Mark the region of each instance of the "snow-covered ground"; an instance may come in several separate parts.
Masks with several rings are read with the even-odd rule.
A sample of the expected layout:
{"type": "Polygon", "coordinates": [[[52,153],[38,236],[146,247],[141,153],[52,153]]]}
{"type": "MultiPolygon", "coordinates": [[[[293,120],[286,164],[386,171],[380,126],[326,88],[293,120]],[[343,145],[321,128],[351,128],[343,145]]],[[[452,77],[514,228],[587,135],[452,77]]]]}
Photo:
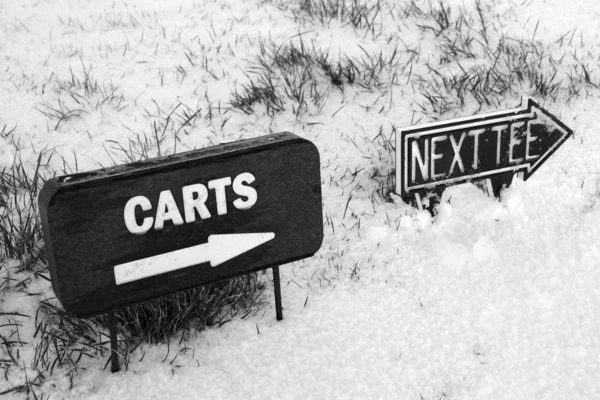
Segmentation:
{"type": "MultiPolygon", "coordinates": [[[[517,180],[497,200],[468,183],[448,189],[436,216],[414,209],[393,195],[387,203],[378,189],[394,168],[394,154],[384,143],[399,127],[520,105],[520,94],[531,94],[528,88],[494,97],[493,105],[477,104],[471,97],[463,107],[451,107],[442,115],[419,107],[424,101],[416,77],[436,79],[426,65],[438,66],[441,38],[403,13],[410,3],[385,3],[372,28],[357,28],[335,19],[328,23],[294,19],[290,7],[303,2],[245,0],[147,1],[6,0],[0,3],[0,127],[16,128],[11,135],[0,135],[0,166],[12,164],[13,143],[19,142],[24,163],[32,169],[42,148],[56,150],[50,166],[62,173],[129,161],[120,148],[152,132],[152,122],[163,119],[180,103],[179,110],[201,108],[200,118],[175,134],[169,130],[161,146],[163,152],[181,151],[281,131],[291,131],[314,142],[320,151],[325,238],[321,250],[314,257],[281,267],[284,321],[276,322],[273,300],[266,312],[208,329],[182,344],[143,345],[132,354],[128,369],[111,375],[102,357],[82,360],[75,375],[62,368],[44,374],[33,390],[45,399],[322,398],[477,399],[600,399],[600,137],[598,133],[599,31],[600,4],[584,0],[548,0],[481,2],[490,42],[504,35],[543,42],[563,67],[579,63],[589,70],[592,80],[573,97],[562,88],[557,97],[534,97],[576,132],[527,183],[517,180]],[[250,114],[229,107],[232,92],[248,83],[261,48],[300,43],[328,52],[332,59],[389,56],[398,48],[398,62],[380,70],[379,83],[372,86],[316,84],[326,92],[323,101],[296,111],[288,98],[284,111],[271,114],[259,103],[250,114]],[[103,88],[86,94],[85,75],[103,88]],[[60,119],[55,112],[71,110],[70,118],[60,119]]],[[[35,343],[33,317],[40,299],[54,296],[48,281],[31,276],[27,291],[41,294],[28,297],[14,287],[0,292],[0,334],[7,335],[17,320],[20,327],[19,367],[0,351],[0,392],[11,398],[35,398],[31,392],[9,391],[38,375],[32,364],[35,343]],[[29,318],[1,314],[21,312],[29,318]]],[[[471,16],[472,30],[481,31],[474,1],[452,1],[453,18],[461,7],[471,16]]],[[[0,279],[12,274],[15,260],[2,260],[0,279]]],[[[414,1],[425,10],[438,4],[414,1]]],[[[463,65],[477,65],[478,59],[468,58],[463,65]]],[[[158,155],[151,141],[150,156],[158,155]]],[[[473,38],[483,43],[484,34],[473,38]]]]}

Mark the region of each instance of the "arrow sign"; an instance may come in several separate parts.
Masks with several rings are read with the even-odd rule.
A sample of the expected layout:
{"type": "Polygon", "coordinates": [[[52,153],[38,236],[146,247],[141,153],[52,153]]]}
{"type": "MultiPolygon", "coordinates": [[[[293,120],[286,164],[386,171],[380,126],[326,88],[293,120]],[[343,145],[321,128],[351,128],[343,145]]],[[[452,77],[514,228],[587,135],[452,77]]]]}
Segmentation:
{"type": "Polygon", "coordinates": [[[572,130],[528,97],[523,97],[521,106],[515,109],[462,118],[406,128],[396,132],[396,192],[404,196],[412,192],[430,190],[441,185],[446,186],[474,180],[491,178],[507,173],[523,172],[525,181],[573,134],[572,130]]]}
{"type": "Polygon", "coordinates": [[[68,314],[85,318],[158,297],[225,279],[279,266],[312,256],[320,247],[323,239],[322,203],[319,152],[313,143],[291,133],[282,132],[120,166],[50,179],[42,188],[38,200],[53,291],[68,314]]]}
{"type": "Polygon", "coordinates": [[[216,235],[209,235],[207,243],[202,244],[129,262],[114,266],[115,282],[119,285],[176,270],[208,262],[215,267],[271,240],[276,236],[272,231],[268,233],[226,234],[216,235]]]}

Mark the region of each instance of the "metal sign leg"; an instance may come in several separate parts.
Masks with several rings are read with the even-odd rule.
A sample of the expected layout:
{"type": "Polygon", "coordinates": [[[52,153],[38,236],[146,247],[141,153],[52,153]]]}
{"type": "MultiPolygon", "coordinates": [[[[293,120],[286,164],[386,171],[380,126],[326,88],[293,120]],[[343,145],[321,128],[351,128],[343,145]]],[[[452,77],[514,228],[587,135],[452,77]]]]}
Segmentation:
{"type": "Polygon", "coordinates": [[[488,188],[488,193],[490,196],[494,196],[498,198],[500,197],[500,194],[503,189],[509,187],[513,180],[514,174],[511,170],[510,172],[503,173],[488,179],[490,183],[486,186],[491,186],[492,192],[489,192],[490,188],[488,188]]]}
{"type": "Polygon", "coordinates": [[[282,313],[281,292],[280,284],[280,280],[279,265],[272,268],[273,273],[274,287],[275,302],[276,312],[276,319],[279,321],[283,319],[282,313]]]}
{"type": "Polygon", "coordinates": [[[114,373],[120,371],[119,359],[118,352],[117,338],[116,321],[114,311],[110,311],[108,314],[108,321],[110,338],[111,350],[111,372],[114,373]]]}

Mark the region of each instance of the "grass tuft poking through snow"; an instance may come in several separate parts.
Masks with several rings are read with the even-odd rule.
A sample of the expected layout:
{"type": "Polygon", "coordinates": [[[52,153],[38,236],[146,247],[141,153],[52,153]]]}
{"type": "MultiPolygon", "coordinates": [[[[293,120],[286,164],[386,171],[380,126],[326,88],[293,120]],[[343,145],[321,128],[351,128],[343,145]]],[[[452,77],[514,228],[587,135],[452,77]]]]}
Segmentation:
{"type": "MultiPolygon", "coordinates": [[[[179,345],[191,335],[211,326],[220,326],[237,317],[245,318],[257,314],[264,302],[263,293],[266,286],[255,273],[223,281],[162,297],[158,299],[126,307],[115,312],[117,318],[119,355],[127,370],[131,353],[143,343],[166,343],[180,334],[179,345]]],[[[69,316],[55,301],[43,300],[40,304],[35,319],[36,331],[34,336],[39,336],[35,349],[34,366],[42,370],[52,372],[57,367],[63,367],[75,374],[78,369],[80,361],[85,358],[107,357],[105,368],[109,361],[110,344],[108,333],[108,320],[106,315],[87,319],[81,319],[69,316]]]]}
{"type": "Polygon", "coordinates": [[[291,12],[294,21],[299,23],[316,22],[324,25],[328,25],[334,20],[348,24],[357,29],[375,30],[376,20],[382,10],[382,0],[300,0],[298,1],[276,1],[277,6],[282,10],[291,12]]]}
{"type": "Polygon", "coordinates": [[[266,108],[267,114],[271,116],[286,109],[286,101],[291,101],[291,110],[297,120],[305,113],[320,114],[333,89],[343,93],[346,85],[353,85],[371,91],[380,86],[384,86],[388,83],[382,81],[382,76],[391,76],[393,71],[398,67],[399,54],[396,48],[389,55],[381,51],[372,53],[362,48],[362,55],[354,57],[342,56],[334,59],[328,51],[305,43],[301,37],[295,41],[280,44],[260,42],[260,54],[249,68],[248,83],[243,84],[241,90],[235,89],[231,96],[231,106],[251,115],[254,111],[252,107],[256,103],[262,103],[266,108]]]}
{"type": "Polygon", "coordinates": [[[7,166],[0,167],[0,176],[0,259],[7,258],[20,260],[23,269],[30,270],[39,262],[45,263],[45,252],[37,206],[37,194],[49,175],[47,169],[54,152],[48,149],[42,149],[38,154],[36,162],[32,168],[24,163],[21,154],[21,144],[13,141],[13,161],[7,166]]]}
{"type": "Polygon", "coordinates": [[[485,7],[477,0],[475,10],[469,11],[462,7],[445,6],[441,3],[437,6],[431,5],[425,10],[417,6],[413,0],[404,15],[415,17],[417,27],[425,32],[432,31],[436,42],[436,52],[431,54],[418,53],[420,58],[426,57],[426,74],[417,74],[413,82],[423,98],[418,104],[421,113],[435,119],[449,114],[455,115],[469,104],[480,104],[480,109],[468,111],[474,113],[485,109],[501,107],[501,100],[507,98],[517,98],[523,94],[556,102],[563,95],[567,102],[587,88],[597,87],[599,80],[592,76],[590,67],[579,60],[576,52],[565,52],[564,47],[565,36],[561,37],[554,43],[547,43],[535,38],[535,32],[531,38],[519,37],[502,29],[498,21],[500,16],[492,13],[491,7],[485,7]]]}

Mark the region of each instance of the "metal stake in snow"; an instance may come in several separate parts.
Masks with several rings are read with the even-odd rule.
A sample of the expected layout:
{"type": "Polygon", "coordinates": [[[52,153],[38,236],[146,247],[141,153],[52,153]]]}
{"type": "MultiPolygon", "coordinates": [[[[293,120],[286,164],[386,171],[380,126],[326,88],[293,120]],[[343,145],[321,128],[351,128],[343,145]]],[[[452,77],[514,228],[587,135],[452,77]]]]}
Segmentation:
{"type": "Polygon", "coordinates": [[[523,97],[521,106],[515,109],[444,121],[402,129],[396,133],[396,192],[407,199],[414,194],[417,204],[421,207],[422,197],[425,193],[442,189],[447,186],[475,180],[485,180],[488,193],[493,193],[497,196],[504,185],[509,185],[515,173],[522,173],[525,181],[573,134],[571,129],[528,97],[523,97]]]}

